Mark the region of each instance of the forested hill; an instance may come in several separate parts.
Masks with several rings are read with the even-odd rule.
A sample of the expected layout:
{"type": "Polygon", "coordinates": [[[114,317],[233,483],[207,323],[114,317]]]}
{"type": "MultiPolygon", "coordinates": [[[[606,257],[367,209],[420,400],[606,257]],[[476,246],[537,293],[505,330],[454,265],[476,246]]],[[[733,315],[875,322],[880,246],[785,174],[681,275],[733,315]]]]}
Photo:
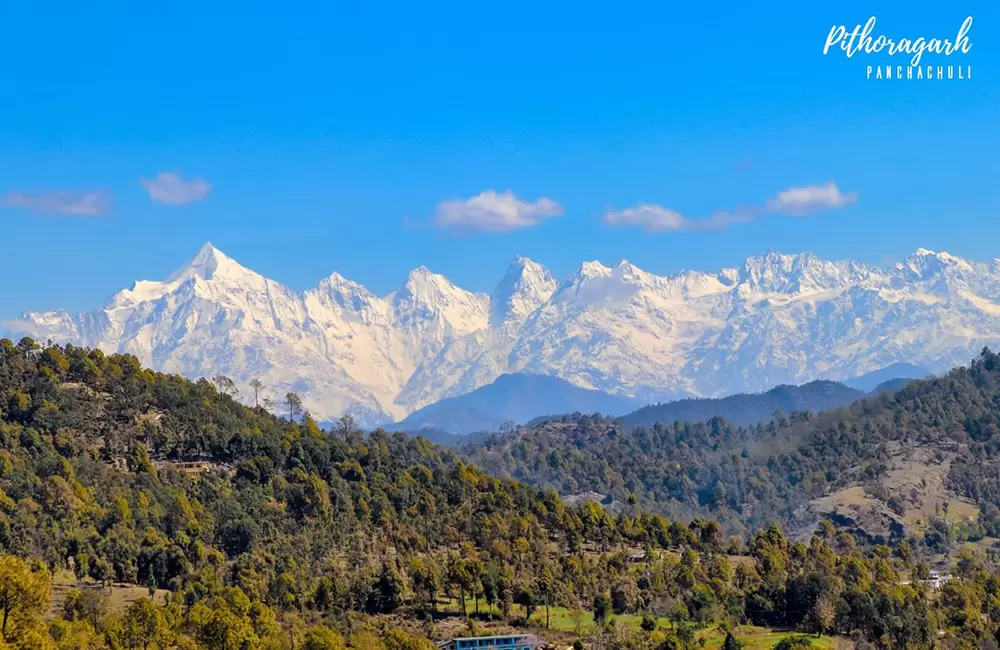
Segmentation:
{"type": "Polygon", "coordinates": [[[661,404],[650,405],[620,418],[622,428],[629,429],[639,426],[651,427],[658,423],[671,424],[677,421],[702,422],[717,416],[736,425],[749,425],[769,420],[779,411],[786,414],[811,410],[815,412],[846,405],[865,396],[863,392],[832,381],[814,381],[800,386],[782,385],[765,392],[756,394],[739,394],[717,399],[687,399],[661,404]]]}
{"type": "Polygon", "coordinates": [[[479,546],[526,544],[525,550],[554,539],[569,545],[590,541],[606,543],[622,534],[615,521],[564,506],[555,495],[511,481],[493,479],[448,451],[419,438],[377,432],[366,437],[348,421],[328,433],[319,429],[308,414],[294,413],[295,422],[278,418],[261,408],[247,408],[208,380],[192,381],[143,369],[134,357],[72,347],[40,349],[28,338],[16,344],[0,342],[0,550],[62,562],[68,555],[87,556],[91,565],[119,580],[179,587],[216,554],[238,559],[246,571],[265,581],[290,571],[298,588],[306,589],[330,562],[349,561],[359,579],[395,553],[449,547],[467,542],[479,546]]]}
{"type": "MultiPolygon", "coordinates": [[[[941,490],[968,499],[983,508],[976,525],[979,534],[1000,532],[1000,357],[986,350],[970,364],[938,378],[910,382],[901,391],[866,398],[828,412],[791,414],[743,428],[717,418],[702,423],[678,422],[628,430],[613,420],[584,416],[549,422],[461,448],[461,453],[488,471],[570,494],[591,491],[624,499],[633,494],[639,503],[675,517],[708,511],[736,530],[748,530],[777,521],[789,521],[797,510],[811,500],[849,486],[861,486],[886,496],[907,462],[911,473],[932,467],[940,471],[941,490]]],[[[918,508],[921,497],[909,489],[896,491],[893,507],[901,517],[918,508]]],[[[924,514],[923,525],[934,515],[924,514]]]]}
{"type": "MultiPolygon", "coordinates": [[[[378,431],[366,436],[348,420],[326,432],[288,396],[289,420],[237,402],[226,379],[192,381],[143,369],[134,357],[68,346],[42,348],[27,338],[17,344],[0,339],[0,611],[9,601],[5,583],[34,586],[28,566],[9,557],[35,561],[34,573],[74,570],[80,579],[141,585],[169,590],[184,609],[170,612],[179,634],[206,635],[197,648],[285,648],[284,640],[264,643],[264,636],[283,633],[260,621],[261,612],[274,611],[354,629],[350,615],[400,614],[417,627],[443,598],[486,600],[508,617],[515,600],[531,611],[543,601],[553,603],[557,584],[565,604],[591,601],[631,571],[625,559],[630,548],[722,551],[723,538],[719,524],[704,519],[686,525],[646,513],[618,519],[592,503],[570,508],[553,492],[494,478],[427,440],[378,431]],[[222,624],[236,626],[225,632],[247,642],[217,641],[222,624]]],[[[37,613],[13,624],[21,636],[37,633],[37,613]]],[[[0,648],[13,637],[9,626],[0,633],[0,648]]],[[[413,650],[397,640],[385,650],[413,650]]],[[[343,648],[343,643],[311,648],[343,648]]]]}
{"type": "MultiPolygon", "coordinates": [[[[977,647],[1000,628],[989,604],[1000,600],[1000,580],[985,561],[964,557],[960,576],[935,599],[926,583],[929,555],[920,547],[861,547],[825,522],[808,543],[792,543],[777,526],[726,541],[719,523],[700,517],[688,523],[645,512],[634,503],[615,516],[592,502],[570,508],[553,492],[494,477],[422,439],[376,432],[366,437],[349,422],[323,432],[290,394],[288,420],[236,402],[226,379],[193,382],[143,369],[134,357],[66,346],[42,348],[27,338],[16,344],[0,339],[0,649],[93,650],[166,648],[218,650],[433,650],[436,623],[452,618],[449,636],[471,628],[535,630],[548,636],[549,616],[588,616],[586,647],[693,649],[713,631],[747,624],[846,635],[879,648],[931,648],[939,637],[977,647]],[[144,598],[126,606],[106,599],[111,581],[158,596],[159,604],[144,598]],[[642,627],[608,625],[612,616],[641,616],[642,627]],[[48,609],[55,585],[74,588],[48,609]]],[[[996,428],[981,397],[994,385],[994,357],[989,355],[971,373],[950,375],[940,395],[924,387],[899,401],[915,406],[910,421],[888,400],[819,422],[778,423],[749,430],[713,423],[638,435],[620,446],[656,450],[653,456],[666,459],[666,440],[678,450],[665,485],[684,484],[687,462],[699,458],[689,475],[702,480],[726,455],[707,451],[817,428],[816,440],[827,440],[848,455],[868,454],[854,423],[885,422],[903,430],[934,420],[950,432],[953,409],[967,408],[975,437],[990,441],[996,428]]],[[[800,485],[815,472],[807,462],[777,458],[771,468],[774,493],[784,470],[804,471],[785,485],[800,485]]],[[[543,464],[577,475],[583,462],[564,445],[547,451],[543,464]]],[[[711,508],[723,513],[730,505],[724,474],[721,489],[709,489],[711,508]]],[[[744,494],[764,494],[767,488],[742,473],[744,494]]],[[[614,467],[630,471],[614,453],[603,467],[612,481],[614,467]]],[[[580,439],[606,451],[615,444],[580,439]]],[[[736,463],[741,471],[762,451],[736,463]]]]}

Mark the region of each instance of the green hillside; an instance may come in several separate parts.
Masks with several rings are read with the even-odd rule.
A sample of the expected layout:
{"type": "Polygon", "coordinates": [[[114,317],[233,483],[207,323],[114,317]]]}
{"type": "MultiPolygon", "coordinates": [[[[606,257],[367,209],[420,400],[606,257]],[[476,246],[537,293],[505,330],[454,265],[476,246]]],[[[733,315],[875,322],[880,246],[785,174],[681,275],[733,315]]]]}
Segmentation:
{"type": "MultiPolygon", "coordinates": [[[[533,630],[548,642],[629,648],[690,648],[718,641],[721,628],[754,625],[783,632],[753,634],[775,640],[794,631],[861,637],[882,648],[927,647],[937,637],[987,639],[999,627],[991,603],[1000,601],[1000,583],[986,557],[970,555],[957,566],[961,576],[937,594],[917,578],[927,574],[927,554],[908,546],[861,546],[826,523],[807,543],[795,543],[774,526],[744,538],[725,539],[721,525],[708,519],[672,520],[631,505],[614,514],[591,502],[570,508],[554,492],[491,476],[444,448],[399,434],[362,435],[348,420],[325,432],[288,397],[289,419],[239,404],[225,378],[193,382],[143,369],[131,356],[2,340],[0,352],[0,648],[192,648],[246,650],[261,648],[428,650],[432,639],[496,630],[533,630]],[[589,625],[576,631],[565,620],[586,617],[589,625]],[[138,597],[144,587],[156,600],[138,597]]],[[[741,430],[722,427],[723,435],[737,440],[741,430]]]]}
{"type": "Polygon", "coordinates": [[[854,486],[871,497],[889,518],[910,530],[885,533],[898,535],[917,534],[936,548],[946,547],[955,535],[968,540],[1000,535],[1000,434],[1000,357],[985,349],[978,359],[939,378],[910,382],[901,391],[877,395],[820,413],[792,412],[758,424],[739,427],[717,417],[705,422],[674,422],[628,428],[616,420],[593,416],[578,416],[544,423],[462,447],[460,453],[490,473],[513,478],[567,495],[592,492],[634,502],[672,517],[689,518],[707,512],[741,535],[773,523],[792,524],[820,498],[854,486]],[[958,500],[979,508],[974,521],[964,520],[960,530],[940,530],[950,504],[958,500]]]}

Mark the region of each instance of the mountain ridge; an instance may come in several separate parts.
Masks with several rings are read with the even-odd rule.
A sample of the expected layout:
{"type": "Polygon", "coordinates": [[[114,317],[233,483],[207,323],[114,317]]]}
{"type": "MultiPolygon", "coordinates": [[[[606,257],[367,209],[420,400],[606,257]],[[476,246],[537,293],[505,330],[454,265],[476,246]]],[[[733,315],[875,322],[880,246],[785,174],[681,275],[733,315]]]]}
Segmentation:
{"type": "Polygon", "coordinates": [[[779,385],[766,392],[750,394],[742,393],[720,398],[686,399],[662,404],[648,405],[616,419],[625,430],[641,426],[651,428],[657,423],[667,425],[678,421],[695,423],[708,421],[717,416],[737,426],[747,426],[771,420],[777,411],[786,415],[796,412],[812,411],[816,412],[847,405],[869,394],[831,380],[816,380],[799,386],[779,385]]]}
{"type": "Polygon", "coordinates": [[[424,429],[434,429],[460,435],[486,431],[494,432],[505,422],[524,424],[541,414],[571,412],[586,409],[611,415],[623,414],[636,406],[633,402],[597,391],[580,388],[556,377],[515,373],[500,375],[496,380],[467,394],[442,400],[416,410],[403,421],[391,425],[391,429],[417,433],[424,429]]]}
{"type": "Polygon", "coordinates": [[[845,381],[844,384],[858,390],[870,392],[876,389],[884,383],[927,378],[932,374],[925,368],[906,362],[893,364],[889,366],[871,371],[862,375],[845,381]]]}
{"type": "Polygon", "coordinates": [[[562,494],[597,493],[655,508],[671,518],[708,513],[742,533],[779,521],[795,530],[796,539],[807,539],[824,517],[872,543],[884,544],[926,532],[922,543],[941,552],[953,538],[933,532],[949,530],[948,512],[959,512],[971,540],[1000,532],[1000,493],[995,450],[1000,440],[1000,356],[985,348],[970,363],[926,379],[910,380],[887,391],[879,389],[842,407],[816,412],[783,413],[765,421],[740,426],[720,414],[706,421],[644,421],[628,427],[623,419],[577,413],[565,418],[550,419],[459,445],[458,452],[492,475],[517,479],[562,494]]]}
{"type": "Polygon", "coordinates": [[[4,325],[11,334],[131,353],[153,368],[192,377],[226,374],[245,390],[250,379],[260,379],[277,399],[288,391],[299,392],[311,413],[327,421],[347,412],[363,423],[396,421],[423,406],[472,391],[506,373],[554,375],[580,387],[647,402],[763,391],[781,384],[799,384],[818,379],[842,380],[898,363],[917,363],[933,372],[950,367],[1000,339],[1000,259],[984,264],[921,248],[899,263],[881,267],[855,261],[827,262],[810,253],[790,255],[771,251],[715,272],[683,271],[665,277],[649,273],[624,260],[612,266],[588,261],[560,282],[542,264],[516,257],[493,293],[469,292],[424,267],[413,270],[397,290],[380,297],[335,272],[306,291],[296,291],[243,267],[208,243],[165,282],[141,281],[111,296],[101,308],[88,312],[27,312],[4,325]]]}

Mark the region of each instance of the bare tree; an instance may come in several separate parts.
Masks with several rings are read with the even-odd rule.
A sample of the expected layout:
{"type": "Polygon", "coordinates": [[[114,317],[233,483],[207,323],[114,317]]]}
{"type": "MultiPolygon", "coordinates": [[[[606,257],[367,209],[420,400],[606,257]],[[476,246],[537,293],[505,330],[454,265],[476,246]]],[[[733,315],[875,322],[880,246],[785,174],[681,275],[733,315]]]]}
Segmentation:
{"type": "Polygon", "coordinates": [[[92,625],[95,634],[99,632],[101,624],[108,612],[108,598],[101,590],[94,588],[86,588],[79,592],[76,602],[76,607],[82,619],[89,621],[92,625]]]}
{"type": "Polygon", "coordinates": [[[259,379],[255,378],[249,382],[249,387],[253,390],[254,394],[255,408],[259,408],[259,392],[263,389],[264,385],[259,379]]]}
{"type": "Polygon", "coordinates": [[[219,393],[235,398],[240,394],[234,383],[230,378],[220,374],[213,378],[212,381],[215,385],[219,393]]]}
{"type": "Polygon", "coordinates": [[[334,431],[337,436],[345,439],[357,429],[353,417],[345,413],[338,421],[334,431]]]}
{"type": "Polygon", "coordinates": [[[294,392],[288,392],[285,396],[285,401],[289,410],[289,420],[294,422],[296,415],[302,410],[302,401],[299,395],[294,392]]]}

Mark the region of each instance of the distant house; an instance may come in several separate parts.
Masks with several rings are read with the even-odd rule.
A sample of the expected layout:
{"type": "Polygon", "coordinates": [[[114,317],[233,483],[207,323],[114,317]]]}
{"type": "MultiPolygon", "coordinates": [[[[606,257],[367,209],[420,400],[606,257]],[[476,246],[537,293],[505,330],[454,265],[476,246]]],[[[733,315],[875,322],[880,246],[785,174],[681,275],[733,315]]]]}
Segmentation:
{"type": "Polygon", "coordinates": [[[175,470],[188,476],[199,476],[207,472],[216,471],[232,477],[235,473],[234,468],[227,464],[213,462],[209,460],[181,461],[175,461],[157,460],[153,462],[154,468],[159,471],[175,470]]]}
{"type": "Polygon", "coordinates": [[[515,634],[513,635],[506,635],[479,637],[469,637],[457,638],[437,643],[439,650],[536,650],[542,646],[540,639],[534,635],[524,634],[515,634]]]}
{"type": "MultiPolygon", "coordinates": [[[[932,569],[929,573],[929,578],[925,580],[919,580],[917,581],[928,586],[933,590],[938,590],[946,583],[952,579],[952,576],[948,574],[942,574],[932,569]]],[[[901,581],[899,585],[910,585],[911,581],[901,581]]]]}
{"type": "Polygon", "coordinates": [[[940,589],[944,584],[952,579],[952,576],[947,574],[940,574],[936,571],[932,570],[929,575],[929,579],[923,582],[929,585],[935,590],[940,589]]]}

